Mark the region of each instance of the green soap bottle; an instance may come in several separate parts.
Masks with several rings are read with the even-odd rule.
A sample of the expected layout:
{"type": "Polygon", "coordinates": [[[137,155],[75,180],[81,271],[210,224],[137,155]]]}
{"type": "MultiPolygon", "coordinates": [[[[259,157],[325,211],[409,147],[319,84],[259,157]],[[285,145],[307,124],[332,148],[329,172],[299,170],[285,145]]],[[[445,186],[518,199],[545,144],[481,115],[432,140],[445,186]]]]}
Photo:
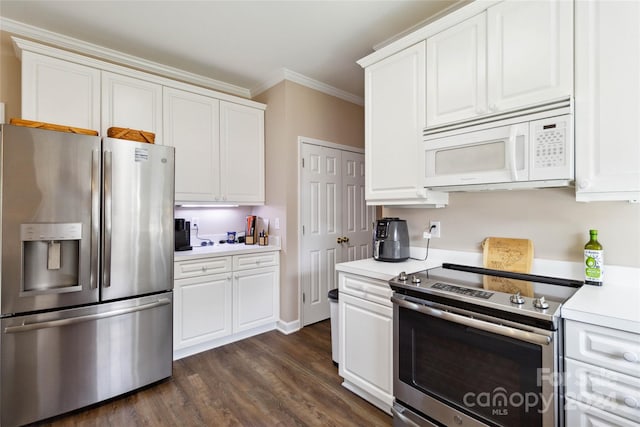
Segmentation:
{"type": "Polygon", "coordinates": [[[603,282],[604,265],[603,260],[603,248],[597,239],[598,231],[593,229],[589,231],[590,235],[590,239],[585,246],[584,250],[585,284],[600,286],[602,286],[603,282]]]}

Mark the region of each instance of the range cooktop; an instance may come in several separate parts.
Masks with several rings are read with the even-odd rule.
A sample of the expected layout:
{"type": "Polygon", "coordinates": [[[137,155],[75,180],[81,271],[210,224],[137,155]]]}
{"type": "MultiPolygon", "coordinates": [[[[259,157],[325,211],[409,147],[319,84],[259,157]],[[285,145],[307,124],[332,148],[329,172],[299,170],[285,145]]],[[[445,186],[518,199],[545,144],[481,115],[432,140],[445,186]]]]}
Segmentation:
{"type": "Polygon", "coordinates": [[[509,312],[514,314],[546,320],[552,320],[560,315],[560,306],[584,284],[575,280],[510,272],[463,265],[445,263],[439,267],[411,274],[401,273],[388,282],[395,292],[420,299],[445,303],[453,301],[455,305],[483,307],[492,310],[509,312]]]}

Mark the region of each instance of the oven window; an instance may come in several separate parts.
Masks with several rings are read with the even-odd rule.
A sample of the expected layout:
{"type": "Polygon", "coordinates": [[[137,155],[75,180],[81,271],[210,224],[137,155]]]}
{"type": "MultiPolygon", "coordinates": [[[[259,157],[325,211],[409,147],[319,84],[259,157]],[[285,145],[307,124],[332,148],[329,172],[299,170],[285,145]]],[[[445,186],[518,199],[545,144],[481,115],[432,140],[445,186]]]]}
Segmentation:
{"type": "Polygon", "coordinates": [[[503,426],[542,426],[542,412],[545,407],[542,396],[542,388],[537,380],[542,361],[542,350],[539,346],[433,317],[400,307],[399,311],[398,354],[398,370],[401,381],[461,411],[494,425],[503,426]]]}

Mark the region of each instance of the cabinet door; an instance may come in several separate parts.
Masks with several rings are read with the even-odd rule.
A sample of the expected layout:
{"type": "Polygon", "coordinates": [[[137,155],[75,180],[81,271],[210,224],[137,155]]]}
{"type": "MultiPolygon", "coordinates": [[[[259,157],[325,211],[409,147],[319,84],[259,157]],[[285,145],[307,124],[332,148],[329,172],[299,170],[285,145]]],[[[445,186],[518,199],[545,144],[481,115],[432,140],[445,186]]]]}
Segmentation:
{"type": "Polygon", "coordinates": [[[175,198],[176,202],[214,202],[220,200],[219,134],[219,101],[215,99],[185,91],[164,87],[163,92],[163,100],[164,136],[165,144],[176,148],[175,159],[175,198]]]}
{"type": "Polygon", "coordinates": [[[118,74],[102,71],[102,124],[101,131],[102,135],[107,135],[108,128],[113,127],[131,128],[155,133],[155,144],[162,144],[162,85],[118,74]]]}
{"type": "Polygon", "coordinates": [[[22,118],[28,120],[39,121],[95,130],[100,130],[100,70],[86,66],[26,51],[22,51],[22,118]]]}
{"type": "Polygon", "coordinates": [[[482,13],[434,36],[427,40],[427,72],[426,103],[427,123],[428,127],[471,118],[486,112],[486,14],[482,13]]]}
{"type": "Polygon", "coordinates": [[[425,125],[425,42],[423,41],[366,68],[365,73],[365,124],[366,200],[370,202],[399,199],[417,199],[418,186],[422,172],[419,151],[422,131],[425,125]]]}
{"type": "Polygon", "coordinates": [[[391,407],[393,400],[393,391],[392,358],[393,350],[392,335],[393,329],[392,308],[340,293],[339,298],[339,317],[340,321],[339,342],[339,373],[346,381],[350,382],[391,407]]]}
{"type": "Polygon", "coordinates": [[[576,2],[576,101],[575,107],[576,127],[576,196],[578,201],[613,200],[640,200],[640,112],[640,26],[640,3],[636,1],[576,2]]]}
{"type": "Polygon", "coordinates": [[[264,204],[264,177],[265,173],[264,158],[264,110],[223,101],[220,101],[220,156],[221,184],[221,201],[255,205],[264,204]]]}
{"type": "Polygon", "coordinates": [[[185,279],[175,280],[174,293],[174,350],[184,348],[204,342],[230,335],[232,330],[232,286],[231,273],[208,275],[185,279]]]}
{"type": "Polygon", "coordinates": [[[573,2],[561,0],[541,0],[539,1],[505,1],[487,9],[488,94],[489,112],[497,112],[547,101],[571,95],[573,91],[573,2]]]}
{"type": "Polygon", "coordinates": [[[638,423],[620,417],[616,414],[610,412],[606,412],[593,406],[578,402],[571,398],[567,398],[565,406],[566,414],[566,426],[575,427],[637,427],[638,423]]]}
{"type": "Polygon", "coordinates": [[[233,332],[237,333],[261,326],[273,324],[278,320],[279,312],[279,267],[267,267],[250,270],[246,270],[234,273],[233,298],[233,332]]]}

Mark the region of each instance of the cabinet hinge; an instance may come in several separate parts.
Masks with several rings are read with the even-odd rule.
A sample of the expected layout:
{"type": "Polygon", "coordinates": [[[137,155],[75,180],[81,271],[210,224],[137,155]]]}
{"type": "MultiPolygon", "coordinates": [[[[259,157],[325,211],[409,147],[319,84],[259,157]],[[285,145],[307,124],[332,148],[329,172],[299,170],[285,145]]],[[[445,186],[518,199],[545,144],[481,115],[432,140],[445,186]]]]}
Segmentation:
{"type": "Polygon", "coordinates": [[[303,305],[305,303],[306,299],[305,293],[303,293],[302,298],[303,296],[302,300],[303,298],[303,305]]]}
{"type": "Polygon", "coordinates": [[[306,167],[305,166],[305,162],[303,157],[301,160],[302,168],[306,167]]]}
{"type": "Polygon", "coordinates": [[[304,237],[305,234],[305,227],[303,224],[302,229],[302,233],[304,237]]]}

